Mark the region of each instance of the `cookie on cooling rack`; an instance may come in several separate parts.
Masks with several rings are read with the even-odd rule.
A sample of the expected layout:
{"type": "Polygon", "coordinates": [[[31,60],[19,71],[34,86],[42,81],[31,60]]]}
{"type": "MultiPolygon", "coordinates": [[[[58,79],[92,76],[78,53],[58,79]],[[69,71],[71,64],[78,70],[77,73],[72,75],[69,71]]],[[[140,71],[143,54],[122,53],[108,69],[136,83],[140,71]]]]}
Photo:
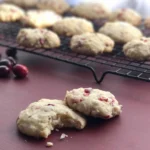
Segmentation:
{"type": "Polygon", "coordinates": [[[82,3],[76,6],[75,6],[70,10],[72,14],[77,16],[93,20],[93,19],[97,19],[108,18],[108,17],[110,13],[110,11],[104,4],[100,3],[94,3],[90,2],[92,3],[82,3]]]}
{"type": "Polygon", "coordinates": [[[96,117],[104,119],[109,119],[118,115],[121,113],[121,109],[122,107],[118,102],[113,94],[109,92],[100,90],[99,89],[85,88],[81,88],[77,89],[74,89],[70,91],[67,91],[65,98],[65,100],[68,106],[74,110],[75,110],[85,115],[90,116],[96,117]]]}
{"type": "Polygon", "coordinates": [[[125,43],[126,43],[134,39],[139,39],[143,36],[141,31],[137,28],[130,24],[126,22],[116,21],[118,22],[108,22],[103,25],[105,26],[102,26],[99,30],[99,32],[104,34],[112,38],[115,42],[124,44],[125,43]]]}
{"type": "Polygon", "coordinates": [[[90,32],[94,32],[94,28],[92,22],[91,22],[87,20],[82,18],[72,17],[67,17],[65,18],[60,21],[59,21],[52,26],[52,30],[60,35],[67,36],[79,35],[80,34],[90,32]]]}
{"type": "Polygon", "coordinates": [[[24,28],[20,30],[17,37],[17,43],[21,46],[32,48],[54,48],[59,47],[61,43],[59,38],[57,34],[49,30],[45,29],[30,29],[24,28]]]}
{"type": "Polygon", "coordinates": [[[12,4],[0,4],[0,21],[3,22],[13,22],[18,20],[22,17],[24,16],[24,11],[20,8],[19,7],[12,4]]]}
{"type": "Polygon", "coordinates": [[[37,0],[4,0],[4,2],[9,3],[20,6],[20,7],[27,8],[34,8],[35,7],[37,2],[39,1],[37,0]]]}
{"type": "Polygon", "coordinates": [[[53,24],[62,19],[62,17],[54,12],[53,11],[45,10],[30,10],[26,12],[26,15],[21,18],[21,21],[24,25],[36,28],[44,28],[52,26],[53,24]]]}
{"type": "Polygon", "coordinates": [[[144,24],[146,28],[150,28],[150,17],[149,17],[144,20],[144,24]]]}
{"type": "Polygon", "coordinates": [[[20,112],[17,122],[17,126],[20,132],[21,132],[29,136],[46,138],[52,133],[50,132],[56,128],[70,127],[72,128],[83,129],[86,125],[86,121],[82,116],[75,112],[66,105],[64,101],[60,100],[53,100],[45,99],[41,99],[40,101],[32,103],[24,110],[20,112]]]}
{"type": "Polygon", "coordinates": [[[80,54],[88,55],[92,55],[92,56],[103,53],[104,52],[112,52],[114,45],[114,41],[112,39],[105,35],[98,33],[83,33],[85,34],[77,35],[76,35],[72,37],[70,46],[72,50],[73,51],[80,54]]]}
{"type": "Polygon", "coordinates": [[[140,25],[141,23],[142,18],[141,18],[140,14],[133,10],[129,8],[122,8],[124,9],[119,9],[115,11],[110,14],[109,19],[111,21],[124,21],[136,26],[140,25]]]}
{"type": "Polygon", "coordinates": [[[52,10],[59,14],[63,14],[65,12],[69,9],[69,7],[68,3],[64,0],[38,0],[37,7],[37,8],[42,9],[48,10],[52,10]]]}
{"type": "Polygon", "coordinates": [[[125,44],[123,48],[123,51],[126,57],[127,56],[129,58],[131,58],[133,60],[139,60],[137,61],[148,60],[146,59],[150,58],[150,38],[142,37],[144,38],[142,38],[139,40],[133,40],[125,44]]]}

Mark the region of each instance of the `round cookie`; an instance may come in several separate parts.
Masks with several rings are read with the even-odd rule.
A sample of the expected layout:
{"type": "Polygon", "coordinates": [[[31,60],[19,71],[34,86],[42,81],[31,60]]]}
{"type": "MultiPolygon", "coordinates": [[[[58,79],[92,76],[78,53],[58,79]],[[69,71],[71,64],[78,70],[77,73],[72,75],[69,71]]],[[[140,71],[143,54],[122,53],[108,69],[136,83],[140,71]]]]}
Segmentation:
{"type": "Polygon", "coordinates": [[[94,3],[90,2],[92,3],[82,3],[76,6],[75,6],[70,10],[72,14],[77,16],[93,20],[93,19],[97,19],[108,18],[108,17],[110,13],[110,11],[104,4],[100,3],[94,3]]]}
{"type": "Polygon", "coordinates": [[[57,34],[53,32],[46,29],[30,29],[24,28],[20,30],[17,37],[17,43],[21,46],[27,47],[30,48],[54,48],[59,47],[61,43],[59,38],[57,34]]]}
{"type": "Polygon", "coordinates": [[[52,26],[53,24],[62,19],[63,18],[55,13],[55,12],[47,10],[30,10],[28,11],[27,11],[25,16],[23,17],[22,17],[21,21],[24,25],[29,26],[36,28],[44,28],[52,26]]]}
{"type": "Polygon", "coordinates": [[[150,28],[150,17],[149,17],[145,19],[144,24],[146,28],[150,28]]]}
{"type": "Polygon", "coordinates": [[[10,3],[16,5],[17,5],[24,8],[34,8],[36,5],[38,1],[39,0],[3,0],[7,3],[10,3]]]}
{"type": "Polygon", "coordinates": [[[67,36],[79,35],[80,34],[90,32],[94,32],[94,28],[92,23],[91,22],[87,20],[82,18],[72,17],[67,17],[65,18],[60,21],[59,21],[52,26],[52,30],[60,35],[67,36]]]}
{"type": "Polygon", "coordinates": [[[70,46],[72,50],[73,51],[80,54],[89,55],[94,55],[92,56],[103,53],[104,52],[112,52],[114,45],[114,41],[112,39],[105,35],[98,33],[83,33],[85,34],[77,35],[76,35],[72,37],[70,46]]]}
{"type": "Polygon", "coordinates": [[[141,18],[140,14],[133,10],[129,8],[122,8],[124,9],[119,9],[115,11],[110,14],[109,19],[111,21],[122,21],[127,22],[133,25],[137,26],[141,24],[141,22],[142,18],[141,18]]]}
{"type": "Polygon", "coordinates": [[[137,61],[147,60],[150,56],[150,38],[146,38],[144,37],[139,40],[133,40],[125,44],[123,48],[123,51],[126,57],[127,56],[129,58],[131,58],[133,60],[139,60],[137,61]]]}
{"type": "Polygon", "coordinates": [[[112,38],[115,42],[124,44],[125,43],[126,43],[134,39],[139,39],[143,36],[141,31],[137,28],[130,24],[126,22],[116,21],[118,22],[108,22],[103,26],[99,29],[99,32],[104,34],[112,38]]]}
{"type": "Polygon", "coordinates": [[[86,120],[77,113],[72,110],[73,109],[68,108],[64,101],[58,100],[41,99],[40,101],[32,103],[24,110],[20,112],[17,122],[17,126],[20,132],[21,132],[27,135],[39,138],[39,137],[46,138],[52,133],[50,132],[56,128],[70,127],[72,128],[83,129],[86,125],[86,120]]]}
{"type": "Polygon", "coordinates": [[[0,4],[0,21],[3,22],[13,22],[19,20],[23,15],[24,17],[24,11],[20,8],[19,7],[12,4],[0,4]]]}
{"type": "Polygon", "coordinates": [[[80,88],[78,89],[74,89],[70,91],[67,91],[65,98],[65,100],[68,106],[74,110],[75,110],[85,115],[90,116],[96,117],[104,119],[109,119],[118,115],[122,112],[121,111],[122,106],[120,105],[119,104],[114,95],[109,92],[103,91],[98,89],[86,88],[80,88]]]}
{"type": "Polygon", "coordinates": [[[68,3],[64,0],[39,0],[37,4],[37,8],[42,9],[48,10],[52,10],[59,14],[63,14],[65,12],[69,9],[69,7],[68,3]]]}

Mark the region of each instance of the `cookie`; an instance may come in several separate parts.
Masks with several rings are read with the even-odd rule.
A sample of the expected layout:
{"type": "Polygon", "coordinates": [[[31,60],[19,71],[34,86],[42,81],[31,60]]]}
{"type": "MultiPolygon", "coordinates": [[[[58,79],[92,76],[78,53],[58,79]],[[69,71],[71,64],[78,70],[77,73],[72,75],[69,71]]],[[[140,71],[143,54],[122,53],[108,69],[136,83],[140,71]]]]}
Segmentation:
{"type": "Polygon", "coordinates": [[[150,28],[150,17],[149,17],[144,20],[144,24],[146,28],[150,28]]]}
{"type": "Polygon", "coordinates": [[[36,28],[44,28],[52,26],[53,24],[62,19],[63,18],[55,13],[55,12],[47,10],[29,10],[24,17],[22,17],[21,21],[24,25],[36,28]]]}
{"type": "Polygon", "coordinates": [[[67,106],[64,101],[58,100],[41,99],[40,101],[32,103],[24,110],[20,112],[17,122],[17,126],[20,132],[21,132],[27,135],[39,138],[39,137],[46,138],[51,134],[52,130],[53,130],[56,128],[70,127],[71,128],[83,129],[84,128],[86,124],[86,120],[67,106]]]}
{"type": "Polygon", "coordinates": [[[139,40],[133,40],[125,44],[123,48],[123,51],[125,55],[126,56],[131,59],[134,60],[140,61],[145,60],[147,60],[150,56],[150,38],[142,37],[144,38],[142,38],[139,40]]]}
{"type": "Polygon", "coordinates": [[[98,89],[86,88],[80,88],[78,89],[74,89],[70,91],[67,91],[66,95],[65,100],[68,106],[74,110],[75,110],[85,115],[100,118],[105,119],[109,119],[113,117],[118,116],[121,112],[121,110],[122,106],[120,105],[119,104],[114,95],[109,92],[103,91],[98,89]]]}
{"type": "Polygon", "coordinates": [[[119,9],[115,11],[110,14],[109,19],[111,21],[122,21],[127,22],[135,26],[137,26],[141,24],[141,21],[142,19],[139,13],[129,8],[122,8],[124,9],[119,9]]]}
{"type": "Polygon", "coordinates": [[[59,47],[61,43],[59,38],[56,33],[53,32],[46,29],[30,29],[24,28],[20,30],[17,36],[17,43],[21,46],[27,47],[30,48],[54,48],[59,47]]]}
{"type": "Polygon", "coordinates": [[[104,52],[112,52],[114,45],[114,41],[112,39],[105,35],[98,33],[83,33],[85,34],[77,35],[76,35],[72,37],[70,46],[72,50],[73,51],[80,54],[89,55],[94,55],[92,56],[103,53],[104,52]]]}
{"type": "Polygon", "coordinates": [[[67,17],[65,18],[60,21],[59,21],[52,26],[52,30],[60,35],[67,36],[79,35],[80,34],[90,32],[94,32],[94,28],[92,23],[89,21],[88,21],[85,19],[74,17],[67,17]]]}
{"type": "Polygon", "coordinates": [[[69,7],[68,3],[64,0],[38,0],[37,7],[37,8],[47,10],[52,10],[59,14],[63,14],[65,12],[69,9],[69,7]]]}
{"type": "Polygon", "coordinates": [[[75,6],[70,10],[72,14],[80,17],[86,18],[92,20],[97,19],[101,19],[108,18],[108,17],[110,13],[110,11],[104,4],[100,3],[94,3],[90,2],[92,3],[82,3],[76,6],[75,6]]]}
{"type": "Polygon", "coordinates": [[[116,22],[108,22],[103,26],[99,29],[99,32],[104,34],[112,38],[115,42],[124,44],[125,43],[126,43],[134,39],[139,39],[143,36],[141,31],[137,28],[130,24],[126,22],[122,22],[118,21],[116,22]]]}
{"type": "Polygon", "coordinates": [[[16,5],[17,5],[24,8],[35,8],[38,1],[39,0],[3,0],[7,3],[10,3],[16,5]]]}
{"type": "Polygon", "coordinates": [[[19,7],[12,4],[0,4],[0,21],[3,22],[13,22],[19,20],[23,15],[24,17],[24,11],[20,8],[19,7]]]}

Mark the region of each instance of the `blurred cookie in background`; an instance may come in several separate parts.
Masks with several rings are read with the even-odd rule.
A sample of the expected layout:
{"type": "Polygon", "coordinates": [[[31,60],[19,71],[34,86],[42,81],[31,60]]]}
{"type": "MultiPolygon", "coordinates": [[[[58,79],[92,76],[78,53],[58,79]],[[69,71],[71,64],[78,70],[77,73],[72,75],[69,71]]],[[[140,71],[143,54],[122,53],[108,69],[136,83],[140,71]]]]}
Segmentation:
{"type": "Polygon", "coordinates": [[[21,46],[22,46],[30,48],[55,48],[60,46],[61,42],[57,34],[49,30],[45,29],[36,29],[24,28],[20,30],[17,36],[17,43],[21,46]]]}
{"type": "Polygon", "coordinates": [[[24,8],[35,8],[38,1],[39,0],[4,0],[4,2],[14,4],[24,8]]]}
{"type": "Polygon", "coordinates": [[[132,9],[128,8],[121,8],[123,9],[119,9],[115,11],[110,14],[109,19],[111,21],[124,21],[130,23],[135,26],[137,26],[141,24],[142,16],[141,18],[140,14],[132,9]]]}
{"type": "Polygon", "coordinates": [[[74,15],[88,19],[92,20],[97,19],[101,19],[108,18],[108,15],[109,17],[111,11],[103,4],[101,3],[97,3],[90,2],[86,3],[82,3],[75,6],[69,11],[74,15]]]}
{"type": "Polygon", "coordinates": [[[104,34],[112,38],[115,42],[119,43],[124,44],[134,39],[140,39],[143,35],[141,31],[139,29],[132,25],[126,22],[117,21],[115,22],[108,22],[103,26],[99,29],[99,32],[104,34]]]}
{"type": "Polygon", "coordinates": [[[94,28],[92,22],[89,21],[83,18],[73,17],[67,17],[63,19],[62,20],[57,22],[52,26],[52,30],[58,34],[64,36],[69,36],[69,37],[74,35],[78,35],[84,33],[90,32],[94,32],[94,28]]]}
{"type": "Polygon", "coordinates": [[[65,0],[38,0],[37,7],[37,8],[47,10],[52,10],[59,14],[62,14],[68,10],[70,6],[69,5],[65,0]]]}
{"type": "Polygon", "coordinates": [[[124,45],[123,50],[123,51],[125,55],[126,56],[131,59],[134,60],[140,61],[147,60],[150,58],[150,38],[142,37],[141,39],[137,40],[133,40],[124,45]]]}
{"type": "Polygon", "coordinates": [[[54,12],[49,10],[30,10],[28,11],[27,11],[25,16],[21,18],[21,22],[26,26],[34,27],[35,28],[44,28],[52,26],[53,24],[62,19],[63,18],[54,12]]]}
{"type": "Polygon", "coordinates": [[[114,41],[112,39],[105,35],[98,33],[83,33],[85,34],[77,35],[73,36],[71,40],[70,47],[72,50],[73,51],[80,54],[87,55],[96,56],[94,55],[102,54],[104,52],[112,52],[114,45],[114,41]]]}
{"type": "Polygon", "coordinates": [[[0,4],[0,21],[3,22],[12,22],[17,21],[22,17],[23,17],[25,13],[24,12],[22,9],[17,6],[16,6],[12,4],[0,4]]]}
{"type": "Polygon", "coordinates": [[[145,19],[144,22],[145,27],[150,29],[150,17],[149,17],[145,19]]]}

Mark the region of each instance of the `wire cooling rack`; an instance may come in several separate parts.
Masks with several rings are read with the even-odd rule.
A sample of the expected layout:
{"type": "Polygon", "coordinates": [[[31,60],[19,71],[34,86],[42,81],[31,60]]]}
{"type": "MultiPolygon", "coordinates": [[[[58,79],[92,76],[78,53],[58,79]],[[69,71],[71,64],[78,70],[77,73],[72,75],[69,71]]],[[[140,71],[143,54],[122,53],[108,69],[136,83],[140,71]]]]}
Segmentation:
{"type": "MultiPolygon", "coordinates": [[[[144,61],[140,62],[129,60],[131,59],[126,58],[122,52],[122,45],[116,45],[113,51],[113,53],[100,55],[93,57],[82,55],[77,54],[72,52],[69,47],[69,45],[70,39],[65,37],[61,37],[62,42],[62,46],[60,48],[49,50],[43,49],[25,48],[17,45],[16,41],[15,43],[16,36],[19,30],[22,26],[18,23],[0,23],[0,45],[8,48],[12,48],[18,50],[34,54],[64,62],[79,66],[85,68],[89,69],[92,73],[97,83],[101,83],[105,76],[105,75],[110,74],[118,75],[146,81],[150,81],[150,61],[144,61]],[[96,72],[102,69],[100,68],[105,68],[105,72],[103,70],[101,75],[96,72]]],[[[150,35],[150,31],[142,29],[147,36],[150,35]]]]}

